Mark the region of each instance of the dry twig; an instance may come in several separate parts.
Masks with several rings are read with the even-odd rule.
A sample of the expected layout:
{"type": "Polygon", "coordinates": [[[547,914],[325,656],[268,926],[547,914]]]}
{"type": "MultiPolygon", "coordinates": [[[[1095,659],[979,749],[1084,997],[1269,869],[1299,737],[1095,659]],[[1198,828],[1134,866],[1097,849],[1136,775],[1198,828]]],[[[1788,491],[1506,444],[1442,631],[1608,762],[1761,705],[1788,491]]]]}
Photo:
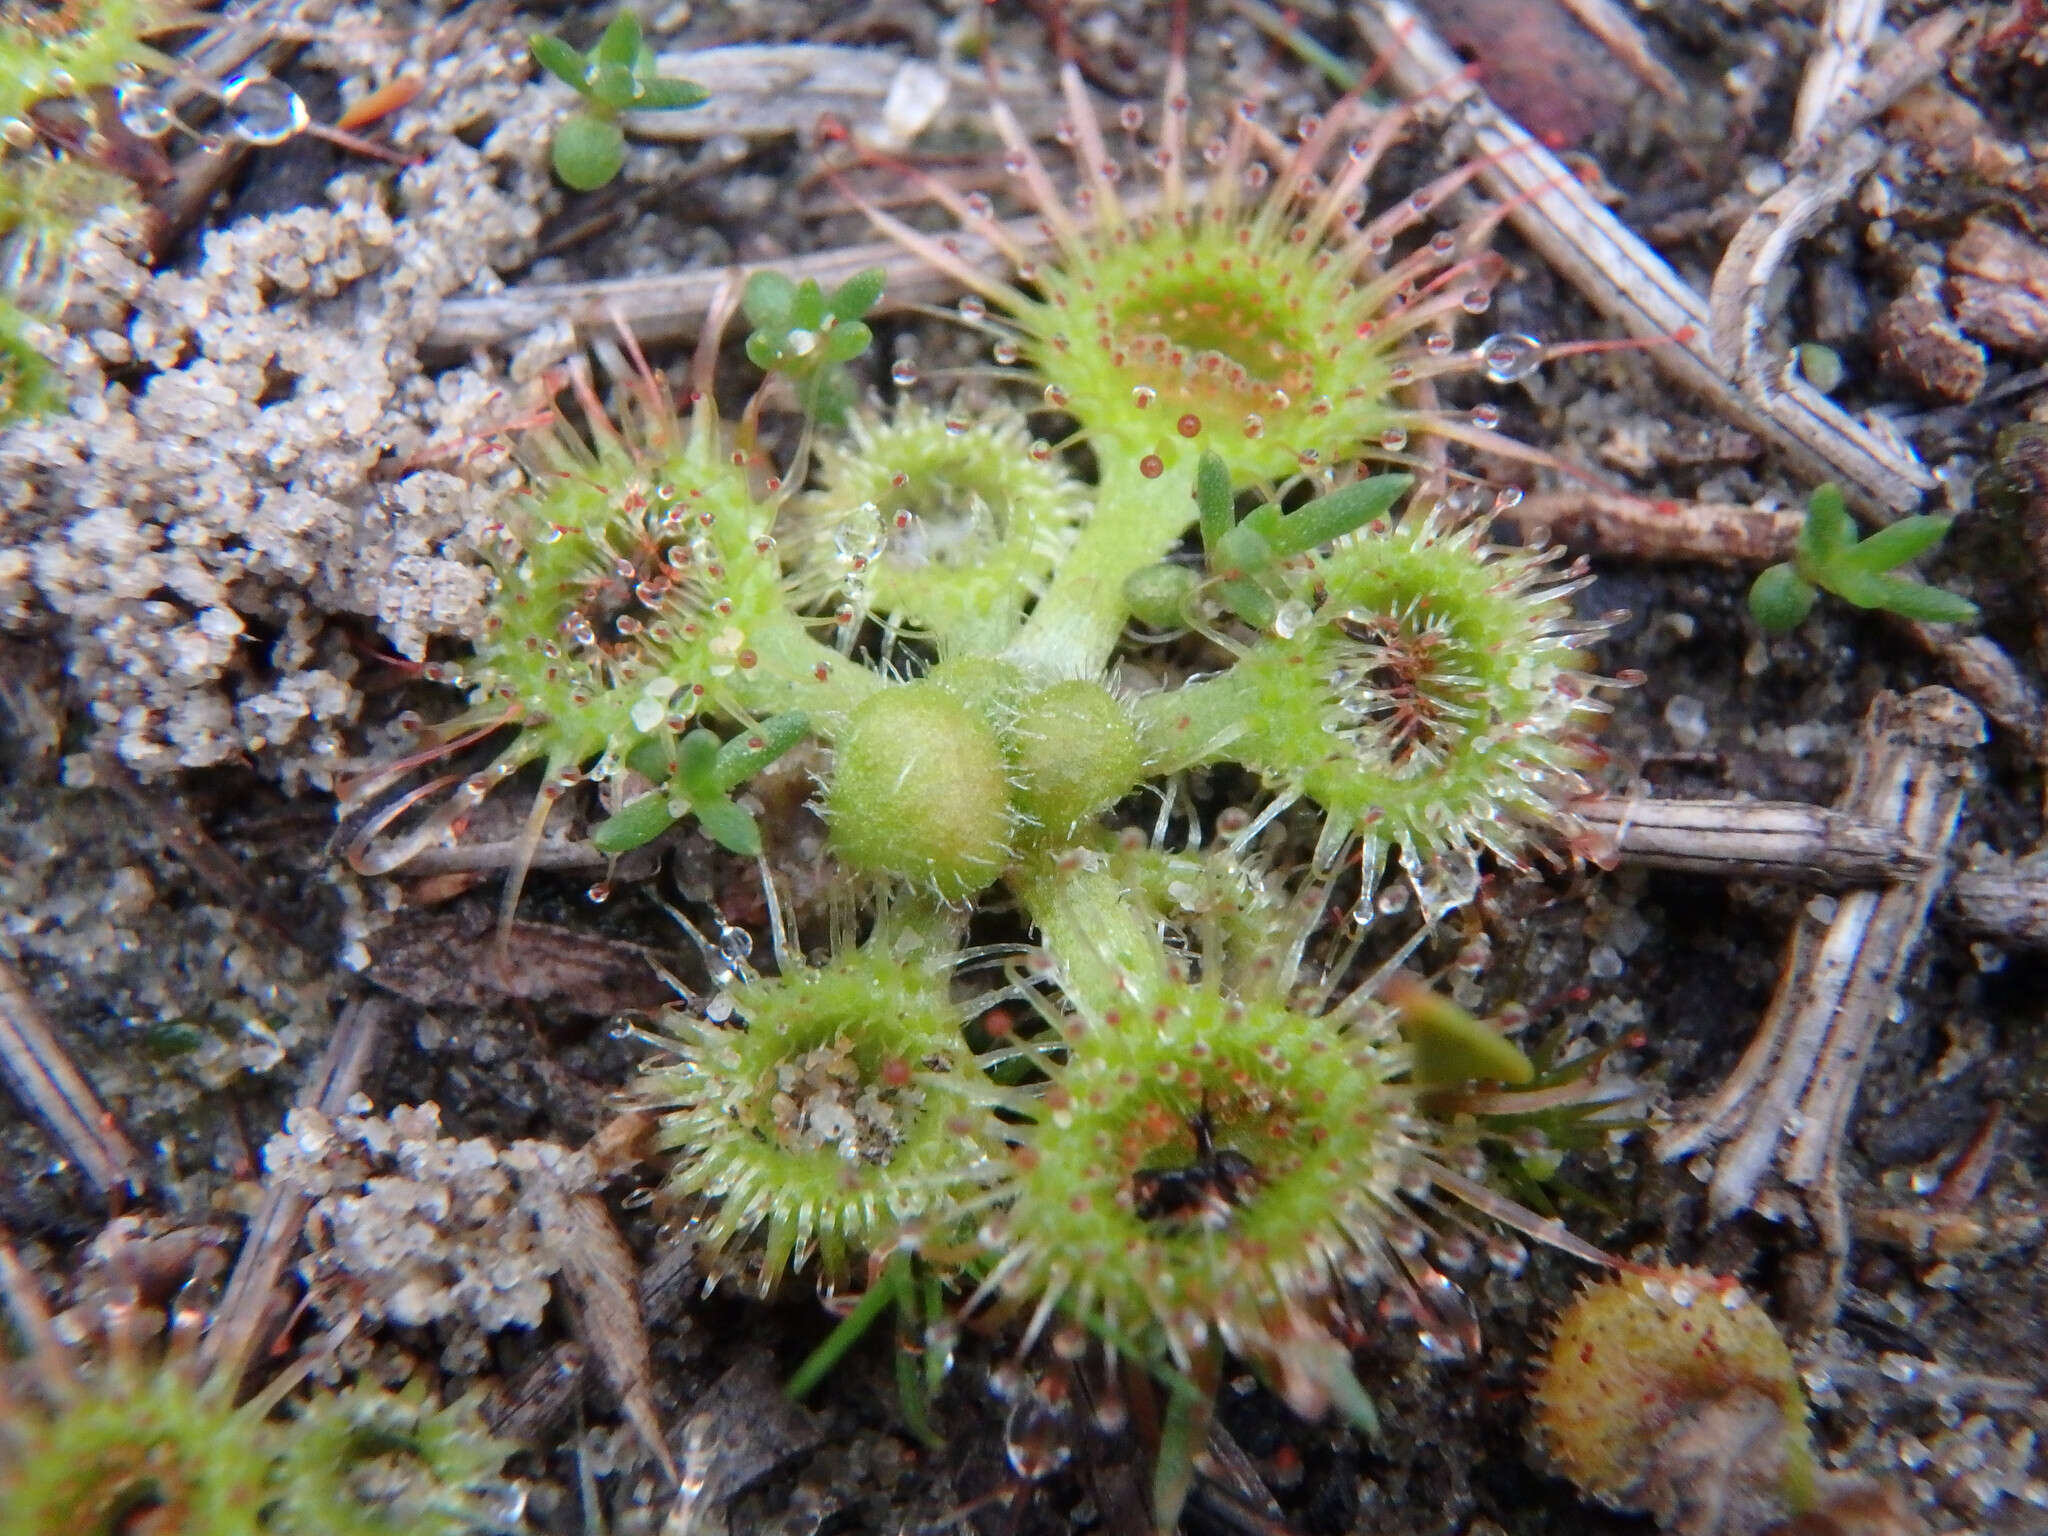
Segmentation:
{"type": "MultiPolygon", "coordinates": [[[[621,320],[642,344],[693,341],[713,297],[732,279],[732,269],[718,268],[598,282],[526,285],[488,296],[452,299],[443,304],[422,351],[443,354],[510,342],[565,319],[585,335],[608,332],[621,320]]],[[[881,312],[894,312],[947,300],[957,292],[957,283],[892,242],[877,242],[792,258],[777,267],[796,282],[810,277],[829,290],[861,270],[878,266],[887,273],[881,312]]],[[[958,235],[962,258],[993,269],[1000,264],[993,248],[975,235],[958,235]]],[[[1036,220],[1019,220],[1004,226],[1010,237],[1029,247],[1044,243],[1036,220]]]]}
{"type": "Polygon", "coordinates": [[[1777,992],[1753,1043],[1723,1086],[1698,1112],[1660,1137],[1658,1155],[1670,1161],[1722,1143],[1708,1191],[1709,1215],[1718,1221],[1752,1207],[1767,1171],[1789,1136],[1781,1164],[1786,1181],[1804,1193],[1838,1283],[1848,1237],[1836,1182],[1839,1149],[1865,1063],[1949,870],[1947,854],[1962,810],[1972,751],[1983,742],[1982,716],[1966,701],[1948,689],[1927,688],[1904,698],[1884,692],[1870,706],[1857,768],[1838,808],[1852,816],[1893,825],[1922,861],[1919,871],[1884,888],[1850,891],[1828,912],[1801,918],[1777,992]]]}
{"type": "Polygon", "coordinates": [[[1755,209],[1730,242],[1714,275],[1709,303],[1711,348],[1721,367],[1758,408],[1772,413],[1776,400],[1803,392],[1824,399],[1790,372],[1789,362],[1768,343],[1774,280],[1797,245],[1845,200],[1882,155],[1883,141],[1860,125],[1939,68],[1964,19],[1959,11],[1945,11],[1918,24],[1888,50],[1875,69],[1865,72],[1860,61],[1883,7],[1872,0],[1836,0],[1830,11],[1829,44],[1817,56],[1803,84],[1794,144],[1787,158],[1795,173],[1755,209]]]}
{"type": "Polygon", "coordinates": [[[1793,156],[1800,156],[1820,132],[1823,122],[1844,96],[1853,91],[1864,75],[1870,47],[1883,21],[1884,0],[1830,0],[1820,31],[1820,41],[1808,63],[1794,110],[1791,139],[1793,156]]]}
{"type": "Polygon", "coordinates": [[[1770,879],[1834,886],[1890,882],[1918,878],[1929,866],[1927,851],[1905,839],[1893,825],[1877,823],[1851,812],[1795,803],[1705,800],[1665,800],[1616,797],[1577,802],[1573,814],[1590,825],[1609,829],[1620,857],[1655,867],[1734,878],[1770,879]]]}
{"type": "MultiPolygon", "coordinates": [[[[1797,803],[1732,800],[1662,800],[1617,796],[1577,801],[1573,814],[1611,837],[1614,854],[1625,862],[1731,879],[1767,879],[1831,889],[1920,877],[1930,866],[1930,856],[1896,828],[1841,811],[1797,803]]],[[[2022,949],[2048,949],[2048,858],[2013,859],[1979,853],[1972,862],[1952,869],[1935,917],[1963,932],[2022,949]]]]}
{"type": "Polygon", "coordinates": [[[808,134],[822,118],[838,122],[860,143],[888,152],[899,152],[941,112],[952,85],[940,66],[880,49],[798,43],[790,44],[743,44],[660,54],[657,64],[663,76],[689,79],[708,91],[708,100],[693,110],[625,114],[625,125],[638,137],[670,140],[698,140],[729,134],[759,138],[808,134]]]}
{"type": "Polygon", "coordinates": [[[1572,172],[1466,78],[1462,62],[1404,0],[1369,0],[1353,8],[1354,20],[1374,53],[1388,61],[1391,78],[1406,95],[1447,103],[1452,116],[1471,136],[1471,154],[1482,163],[1479,182],[1510,207],[1508,218],[1549,263],[1593,304],[1635,336],[1665,341],[1648,355],[1667,375],[1774,445],[1814,477],[1843,480],[1858,503],[1891,512],[1913,508],[1934,481],[1907,446],[1854,420],[1800,379],[1784,381],[1763,399],[1740,391],[1708,341],[1708,304],[1685,280],[1608,210],[1572,172]]]}
{"type": "Polygon", "coordinates": [[[123,1187],[139,1192],[144,1180],[140,1157],[57,1040],[24,980],[6,958],[0,955],[0,1070],[22,1100],[41,1118],[102,1195],[123,1187]]]}
{"type": "Polygon", "coordinates": [[[1613,0],[1562,0],[1563,4],[1582,25],[1595,36],[1641,81],[1673,103],[1685,100],[1684,89],[1674,75],[1655,55],[1647,39],[1627,10],[1613,0]]]}
{"type": "Polygon", "coordinates": [[[1533,494],[1500,515],[1500,520],[1518,529],[1525,543],[1542,542],[1532,536],[1539,529],[1571,547],[1615,558],[1654,561],[1690,561],[1756,567],[1788,558],[1804,519],[1797,511],[1763,511],[1743,504],[1644,500],[1630,495],[1583,490],[1533,494]]]}

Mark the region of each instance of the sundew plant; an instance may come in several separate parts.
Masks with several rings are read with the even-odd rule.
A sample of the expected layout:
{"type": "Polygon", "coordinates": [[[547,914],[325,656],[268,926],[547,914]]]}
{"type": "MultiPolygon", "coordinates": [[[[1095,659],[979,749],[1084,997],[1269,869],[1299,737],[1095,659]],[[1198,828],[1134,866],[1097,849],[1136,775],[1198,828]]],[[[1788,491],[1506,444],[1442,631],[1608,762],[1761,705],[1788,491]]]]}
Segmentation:
{"type": "Polygon", "coordinates": [[[471,704],[354,791],[356,866],[383,872],[453,834],[502,780],[538,765],[529,852],[560,797],[587,778],[606,796],[598,845],[621,853],[686,818],[741,855],[768,847],[743,801],[745,778],[807,736],[822,744],[817,801],[840,872],[826,934],[791,932],[766,861],[773,964],[735,927],[703,937],[716,991],[670,1011],[640,1096],[661,1111],[673,1196],[697,1209],[713,1264],[766,1290],[796,1271],[883,1299],[936,1338],[945,1311],[1014,1318],[1018,1361],[1053,1359],[1019,1395],[1022,1414],[1089,1354],[1106,1361],[1095,1401],[1114,1418],[1127,1363],[1169,1388],[1154,1515],[1170,1529],[1225,1358],[1244,1360],[1302,1413],[1373,1414],[1349,1355],[1358,1306],[1373,1296],[1447,1355],[1474,1347],[1471,1317],[1448,1269],[1522,1263],[1521,1236],[1602,1257],[1497,1187],[1600,1117],[1585,1064],[1551,1069],[1408,978],[1400,963],[1495,871],[1511,876],[1567,848],[1605,684],[1588,656],[1604,625],[1574,613],[1585,571],[1492,536],[1499,494],[1444,466],[1434,444],[1537,456],[1497,434],[1498,410],[1441,408],[1435,388],[1456,374],[1510,383],[1545,358],[1537,340],[1483,328],[1500,265],[1485,209],[1440,224],[1470,173],[1377,203],[1367,186],[1412,118],[1350,96],[1285,138],[1247,108],[1198,117],[1177,58],[1156,114],[1127,105],[1105,126],[1071,65],[1061,73],[1072,176],[1042,159],[1007,106],[990,108],[1018,197],[1044,220],[1043,249],[1010,240],[991,200],[928,183],[933,202],[1010,259],[1004,279],[967,264],[953,239],[871,209],[873,222],[966,288],[960,319],[986,336],[1006,400],[917,396],[863,405],[843,385],[879,290],[865,274],[836,292],[758,276],[745,298],[763,390],[730,417],[712,399],[714,336],[700,352],[684,411],[643,363],[611,415],[579,374],[577,409],[523,445],[531,486],[495,530],[496,592],[472,659],[434,669],[471,704]],[[1264,786],[1257,804],[1213,813],[1178,787],[1206,767],[1264,786]],[[1015,923],[1016,943],[970,942],[977,913],[1015,923]],[[787,406],[801,423],[778,458],[761,424],[787,406]],[[497,756],[467,774],[440,768],[488,738],[497,756]],[[421,769],[440,776],[382,802],[421,769]]]}

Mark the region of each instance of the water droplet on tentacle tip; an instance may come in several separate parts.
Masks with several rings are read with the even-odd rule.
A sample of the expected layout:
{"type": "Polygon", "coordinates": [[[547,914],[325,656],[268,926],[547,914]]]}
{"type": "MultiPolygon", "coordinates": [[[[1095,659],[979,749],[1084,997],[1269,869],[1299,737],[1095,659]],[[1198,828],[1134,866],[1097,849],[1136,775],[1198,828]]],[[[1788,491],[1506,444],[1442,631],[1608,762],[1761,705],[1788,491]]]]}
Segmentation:
{"type": "Polygon", "coordinates": [[[284,83],[264,74],[241,75],[226,85],[223,95],[233,136],[241,142],[259,147],[280,144],[303,131],[311,120],[307,109],[297,92],[284,83]]]}
{"type": "Polygon", "coordinates": [[[1544,350],[1543,344],[1535,338],[1522,333],[1499,333],[1484,340],[1477,350],[1479,360],[1488,378],[1494,382],[1503,384],[1516,382],[1527,377],[1541,365],[1544,350]]]}

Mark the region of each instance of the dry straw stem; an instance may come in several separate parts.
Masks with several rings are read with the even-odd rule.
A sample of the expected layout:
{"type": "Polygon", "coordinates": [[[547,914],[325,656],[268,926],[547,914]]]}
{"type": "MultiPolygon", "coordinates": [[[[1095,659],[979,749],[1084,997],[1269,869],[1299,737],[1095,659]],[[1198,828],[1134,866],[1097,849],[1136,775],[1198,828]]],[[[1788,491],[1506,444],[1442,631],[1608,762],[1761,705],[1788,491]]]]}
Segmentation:
{"type": "Polygon", "coordinates": [[[1670,101],[1683,102],[1685,94],[1682,84],[1656,57],[1647,39],[1628,12],[1613,0],[1562,0],[1567,10],[1642,81],[1670,101]]]}
{"type": "Polygon", "coordinates": [[[1470,153],[1485,163],[1478,179],[1492,195],[1511,205],[1509,219],[1528,242],[1596,307],[1635,336],[1667,340],[1648,355],[1669,376],[1780,449],[1808,475],[1843,481],[1858,504],[1889,514],[1915,507],[1934,480],[1906,446],[1857,422],[1804,381],[1778,372],[1746,393],[1710,342],[1707,302],[1655,252],[1601,204],[1570,170],[1466,78],[1463,64],[1414,9],[1398,0],[1372,0],[1353,9],[1354,21],[1375,54],[1388,60],[1392,82],[1411,97],[1428,96],[1449,105],[1452,116],[1471,136],[1470,153]]]}
{"type": "MultiPolygon", "coordinates": [[[[425,353],[446,355],[516,341],[546,326],[567,320],[586,336],[611,332],[622,322],[642,344],[694,341],[712,300],[733,277],[733,268],[715,268],[597,282],[525,285],[490,296],[448,299],[421,348],[425,353]]],[[[876,312],[890,313],[949,300],[958,294],[958,284],[894,242],[876,242],[794,257],[776,265],[795,284],[811,278],[829,292],[863,269],[880,268],[885,272],[884,294],[876,312]]],[[[962,259],[995,272],[1002,262],[989,242],[965,231],[957,236],[962,259]]],[[[1009,238],[1030,249],[1042,245],[1046,239],[1036,219],[1020,219],[1001,226],[1009,238]]]]}
{"type": "Polygon", "coordinates": [[[940,66],[883,49],[797,43],[793,44],[748,44],[664,53],[655,60],[660,77],[693,81],[708,93],[708,100],[688,111],[627,112],[623,123],[636,137],[666,140],[702,140],[725,135],[770,138],[809,134],[823,118],[844,125],[856,143],[888,152],[899,152],[938,116],[950,97],[952,81],[940,66]]]}
{"type": "Polygon", "coordinates": [[[1659,1138],[1658,1155],[1671,1161],[1722,1143],[1708,1191],[1709,1216],[1717,1222],[1751,1208],[1774,1159],[1789,1184],[1803,1191],[1828,1255],[1837,1292],[1848,1239],[1836,1180],[1840,1144],[1870,1050],[1901,984],[1932,904],[1950,876],[1949,856],[1984,723],[1975,708],[1951,690],[1926,687],[1905,698],[1881,692],[1866,717],[1856,771],[1837,808],[1852,816],[1893,826],[1926,861],[1918,874],[1885,887],[1854,890],[1841,897],[1830,914],[1806,914],[1799,920],[1776,994],[1754,1041],[1724,1085],[1703,1107],[1659,1138]],[[1789,1133],[1792,1143],[1780,1160],[1780,1144],[1789,1133]]]}
{"type": "Polygon", "coordinates": [[[1792,146],[1795,155],[1814,138],[1828,114],[1863,77],[1870,47],[1882,23],[1886,0],[1831,0],[1819,31],[1819,42],[1803,75],[1792,124],[1792,146]]]}
{"type": "MultiPolygon", "coordinates": [[[[1611,837],[1618,858],[1652,867],[1725,878],[1773,880],[1830,889],[1919,878],[1930,866],[1930,855],[1895,828],[1835,809],[1795,803],[1734,800],[1654,800],[1627,795],[1580,800],[1571,807],[1574,816],[1611,837]]],[[[2025,949],[2048,949],[2048,873],[1998,856],[1980,856],[1971,866],[1953,869],[1935,918],[1969,934],[2025,949]]]]}
{"type": "Polygon", "coordinates": [[[54,1035],[23,978],[5,957],[0,955],[0,1074],[41,1118],[103,1196],[123,1186],[138,1192],[143,1182],[141,1160],[54,1035]]]}
{"type": "Polygon", "coordinates": [[[1530,495],[1496,519],[1517,529],[1524,542],[1535,542],[1532,533],[1542,528],[1565,545],[1613,558],[1708,563],[1748,567],[1767,565],[1790,557],[1805,516],[1798,511],[1764,511],[1742,503],[1652,501],[1625,494],[1574,489],[1530,495]]]}

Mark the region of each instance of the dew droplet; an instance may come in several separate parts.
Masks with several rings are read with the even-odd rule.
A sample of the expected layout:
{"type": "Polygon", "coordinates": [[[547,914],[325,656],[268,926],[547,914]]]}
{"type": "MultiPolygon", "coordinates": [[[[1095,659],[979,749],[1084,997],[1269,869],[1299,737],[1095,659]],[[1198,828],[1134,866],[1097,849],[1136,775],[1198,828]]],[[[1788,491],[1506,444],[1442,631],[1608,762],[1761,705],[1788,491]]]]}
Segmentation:
{"type": "Polygon", "coordinates": [[[892,366],[890,375],[893,383],[900,387],[912,387],[918,382],[920,375],[918,367],[914,361],[906,358],[897,360],[892,366]]]}
{"type": "Polygon", "coordinates": [[[971,322],[980,322],[987,317],[987,304],[979,295],[970,294],[965,296],[959,301],[958,310],[962,317],[971,322]]]}
{"type": "Polygon", "coordinates": [[[1052,446],[1047,440],[1040,438],[1032,441],[1027,450],[1029,456],[1033,461],[1041,463],[1049,461],[1052,456],[1052,446]]]}
{"type": "Polygon", "coordinates": [[[612,887],[609,881],[600,881],[590,886],[587,891],[588,899],[594,903],[601,904],[609,900],[612,891],[612,887]]]}
{"type": "Polygon", "coordinates": [[[1186,413],[1179,418],[1176,425],[1178,433],[1185,438],[1192,438],[1198,435],[1201,429],[1201,422],[1199,416],[1194,413],[1186,413]]]}
{"type": "Polygon", "coordinates": [[[121,122],[128,131],[140,137],[154,139],[163,136],[172,127],[174,119],[170,108],[156,91],[144,84],[130,83],[120,87],[117,94],[117,110],[121,122]]]}
{"type": "Polygon", "coordinates": [[[1484,287],[1474,287],[1465,291],[1461,299],[1461,306],[1466,313],[1476,315],[1484,314],[1491,306],[1491,291],[1484,287]]]}
{"type": "Polygon", "coordinates": [[[229,81],[222,93],[231,130],[237,140],[257,147],[281,144],[305,129],[310,121],[308,110],[296,90],[266,74],[248,74],[229,81]]]}
{"type": "Polygon", "coordinates": [[[1248,439],[1258,439],[1263,435],[1265,424],[1263,418],[1254,412],[1245,416],[1243,423],[1243,435],[1248,439]]]}
{"type": "Polygon", "coordinates": [[[1014,365],[1020,358],[1020,349],[1013,340],[1005,339],[996,343],[993,348],[993,359],[1000,365],[1007,366],[1014,365]]]}
{"type": "Polygon", "coordinates": [[[1276,635],[1283,639],[1290,639],[1313,621],[1313,613],[1308,604],[1298,599],[1291,599],[1279,605],[1271,625],[1276,635]]]}
{"type": "Polygon", "coordinates": [[[1407,442],[1407,434],[1404,429],[1397,427],[1390,427],[1383,430],[1379,437],[1379,443],[1383,450],[1391,452],[1402,450],[1407,442]]]}
{"type": "Polygon", "coordinates": [[[1133,387],[1130,393],[1131,402],[1135,408],[1142,409],[1149,408],[1157,398],[1157,391],[1150,386],[1141,384],[1133,387]]]}
{"type": "Polygon", "coordinates": [[[1139,466],[1140,474],[1144,477],[1150,479],[1158,478],[1163,472],[1164,466],[1162,459],[1157,455],[1149,454],[1140,459],[1139,466]]]}
{"type": "Polygon", "coordinates": [[[1065,390],[1056,384],[1048,383],[1043,389],[1043,397],[1047,406],[1056,409],[1065,407],[1068,401],[1068,396],[1065,390]]]}
{"type": "Polygon", "coordinates": [[[0,139],[15,149],[26,150],[34,146],[37,136],[33,126],[22,118],[10,118],[0,125],[0,139]]]}
{"type": "Polygon", "coordinates": [[[1474,408],[1470,416],[1474,426],[1490,430],[1498,427],[1501,417],[1500,408],[1491,404],[1483,404],[1474,408]]]}
{"type": "Polygon", "coordinates": [[[1488,378],[1496,383],[1512,383],[1527,377],[1541,365],[1544,347],[1536,338],[1520,333],[1499,333],[1484,340],[1477,349],[1477,355],[1488,378]]]}

